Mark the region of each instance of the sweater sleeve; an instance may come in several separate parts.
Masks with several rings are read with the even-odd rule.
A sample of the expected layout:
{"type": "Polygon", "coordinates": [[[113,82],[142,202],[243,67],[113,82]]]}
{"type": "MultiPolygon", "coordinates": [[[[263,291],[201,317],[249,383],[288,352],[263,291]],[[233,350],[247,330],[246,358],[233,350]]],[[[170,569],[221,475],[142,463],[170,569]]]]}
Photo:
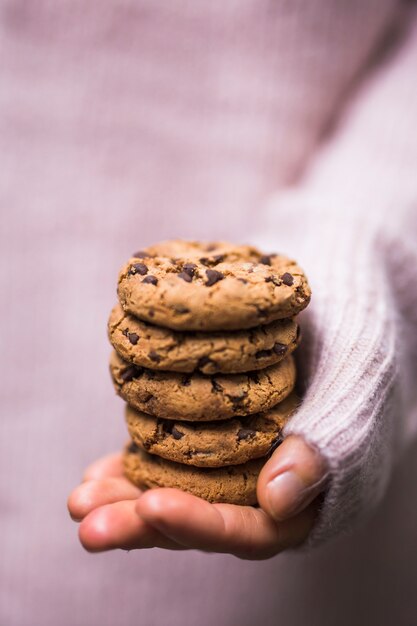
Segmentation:
{"type": "Polygon", "coordinates": [[[305,389],[300,409],[287,426],[285,435],[300,434],[326,458],[330,472],[329,487],[308,544],[314,545],[355,527],[371,512],[384,495],[393,464],[416,433],[417,316],[417,22],[414,18],[400,47],[369,75],[341,116],[337,127],[318,152],[303,180],[295,187],[279,193],[269,203],[264,224],[256,243],[285,252],[300,261],[310,279],[313,293],[311,305],[300,317],[304,340],[299,350],[299,374],[305,389]]]}

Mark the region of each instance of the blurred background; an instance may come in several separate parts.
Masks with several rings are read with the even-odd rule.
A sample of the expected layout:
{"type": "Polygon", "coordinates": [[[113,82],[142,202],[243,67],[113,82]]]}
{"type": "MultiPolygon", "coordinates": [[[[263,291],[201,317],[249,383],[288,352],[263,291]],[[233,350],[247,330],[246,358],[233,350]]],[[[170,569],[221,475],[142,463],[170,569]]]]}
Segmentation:
{"type": "Polygon", "coordinates": [[[171,625],[334,624],[409,624],[415,609],[417,526],[417,485],[403,480],[417,472],[416,450],[412,450],[396,473],[385,502],[363,529],[311,553],[288,553],[265,562],[244,562],[228,556],[157,551],[90,555],[82,550],[66,510],[66,498],[92,460],[121,446],[126,438],[121,402],[114,394],[108,372],[107,316],[116,299],[117,270],[132,251],[168,237],[249,241],[262,226],[262,208],[270,195],[299,182],[324,134],[328,133],[345,96],[360,83],[364,65],[394,44],[403,31],[403,3],[392,0],[342,1],[321,0],[214,2],[131,0],[103,1],[0,0],[0,269],[1,301],[0,544],[0,623],[5,626],[88,626],[171,625]]]}

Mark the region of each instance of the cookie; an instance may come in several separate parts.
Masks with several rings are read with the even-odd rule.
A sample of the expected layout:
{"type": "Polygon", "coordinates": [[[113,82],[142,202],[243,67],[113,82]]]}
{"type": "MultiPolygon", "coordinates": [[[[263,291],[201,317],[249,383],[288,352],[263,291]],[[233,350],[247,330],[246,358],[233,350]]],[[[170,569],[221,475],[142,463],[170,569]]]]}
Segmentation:
{"type": "Polygon", "coordinates": [[[198,370],[205,374],[245,372],[263,368],[278,362],[293,352],[300,340],[298,323],[290,319],[276,321],[250,330],[210,333],[194,332],[181,332],[152,325],[125,313],[119,304],[112,310],[108,324],[108,333],[110,341],[117,352],[127,361],[151,369],[190,373],[198,370]]]}
{"type": "Polygon", "coordinates": [[[199,468],[166,460],[154,455],[150,455],[139,448],[133,443],[125,451],[123,457],[125,476],[138,487],[171,487],[183,490],[212,502],[219,502],[243,505],[253,505],[257,504],[256,489],[257,479],[266,459],[258,459],[250,461],[242,465],[229,466],[220,468],[199,468]]]}
{"type": "Polygon", "coordinates": [[[234,246],[223,242],[204,245],[193,242],[174,242],[164,243],[136,253],[123,268],[119,274],[118,291],[120,303],[125,311],[143,320],[176,330],[201,331],[237,330],[264,325],[278,319],[293,317],[308,305],[311,293],[306,277],[300,267],[292,260],[280,255],[264,255],[255,248],[248,246],[234,246]],[[163,256],[172,251],[181,256],[163,256]]]}
{"type": "Polygon", "coordinates": [[[200,467],[218,467],[241,464],[266,455],[280,443],[282,428],[292,413],[296,410],[299,401],[294,393],[265,413],[260,413],[245,417],[239,417],[217,422],[179,422],[157,418],[135,410],[131,407],[126,406],[126,421],[131,438],[140,448],[169,460],[200,467]]]}
{"type": "Polygon", "coordinates": [[[219,420],[240,415],[246,415],[267,410],[285,398],[293,390],[296,376],[294,360],[292,354],[279,363],[258,371],[245,374],[226,374],[207,376],[199,373],[185,374],[150,370],[127,363],[114,351],[110,360],[110,369],[116,390],[120,396],[135,408],[149,414],[168,419],[193,421],[198,420],[219,420]]]}
{"type": "Polygon", "coordinates": [[[145,248],[141,251],[135,252],[132,256],[136,258],[144,258],[148,256],[159,257],[166,257],[178,260],[185,257],[190,258],[197,259],[211,255],[217,256],[221,255],[226,256],[230,261],[243,259],[256,261],[258,252],[255,247],[247,245],[237,245],[227,242],[221,241],[205,243],[194,241],[177,239],[163,241],[145,248]]]}

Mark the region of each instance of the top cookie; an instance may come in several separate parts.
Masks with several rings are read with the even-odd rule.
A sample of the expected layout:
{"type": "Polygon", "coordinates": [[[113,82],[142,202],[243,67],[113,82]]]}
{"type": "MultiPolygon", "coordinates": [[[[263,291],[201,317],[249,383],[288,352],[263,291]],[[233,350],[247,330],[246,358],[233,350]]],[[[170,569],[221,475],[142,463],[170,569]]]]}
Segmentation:
{"type": "Polygon", "coordinates": [[[171,241],[165,242],[136,253],[122,269],[119,276],[118,293],[121,304],[125,311],[143,320],[177,330],[198,330],[207,331],[244,329],[266,324],[275,320],[294,316],[307,306],[311,295],[307,280],[302,270],[295,262],[281,255],[264,255],[252,246],[236,246],[223,242],[204,245],[196,242],[171,241]]]}

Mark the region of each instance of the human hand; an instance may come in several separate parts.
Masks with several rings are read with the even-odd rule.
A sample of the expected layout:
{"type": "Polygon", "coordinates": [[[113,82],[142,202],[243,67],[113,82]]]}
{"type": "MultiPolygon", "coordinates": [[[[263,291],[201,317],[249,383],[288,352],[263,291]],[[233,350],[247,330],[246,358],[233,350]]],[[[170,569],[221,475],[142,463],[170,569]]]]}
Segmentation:
{"type": "Polygon", "coordinates": [[[227,504],[212,504],[190,494],[171,488],[161,488],[142,491],[130,483],[123,475],[122,458],[120,454],[113,454],[98,460],[86,470],[83,483],[73,491],[68,500],[68,508],[73,519],[80,522],[79,535],[81,543],[88,551],[97,552],[118,548],[128,550],[153,547],[181,550],[190,549],[233,554],[238,557],[252,560],[268,558],[288,548],[297,546],[306,539],[313,524],[317,510],[317,498],[324,489],[327,476],[326,467],[322,458],[299,437],[289,436],[277,449],[265,465],[259,477],[257,491],[260,508],[227,504]]]}

